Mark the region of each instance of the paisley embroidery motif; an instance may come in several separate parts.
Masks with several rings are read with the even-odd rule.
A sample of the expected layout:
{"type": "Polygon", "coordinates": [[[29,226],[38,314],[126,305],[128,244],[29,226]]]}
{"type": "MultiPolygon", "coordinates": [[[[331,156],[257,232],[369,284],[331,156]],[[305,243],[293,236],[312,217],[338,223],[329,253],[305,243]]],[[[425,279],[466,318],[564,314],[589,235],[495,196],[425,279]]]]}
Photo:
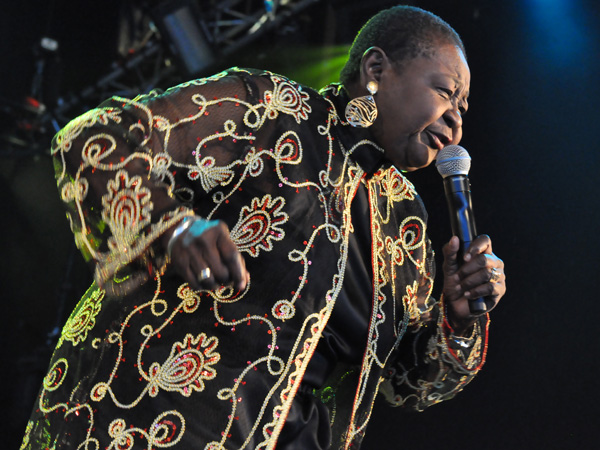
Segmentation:
{"type": "Polygon", "coordinates": [[[173,346],[169,358],[161,365],[157,363],[152,364],[149,371],[150,380],[149,395],[155,397],[161,389],[167,391],[176,391],[189,398],[193,391],[204,391],[204,381],[215,378],[216,372],[213,366],[220,360],[220,354],[214,350],[219,343],[216,337],[207,338],[204,332],[194,338],[191,334],[187,334],[182,342],[176,342],[173,346]]]}
{"type": "Polygon", "coordinates": [[[419,271],[422,271],[425,263],[424,256],[426,253],[426,226],[424,220],[415,216],[405,218],[400,226],[401,242],[402,247],[406,255],[415,265],[419,271]]]}
{"type": "Polygon", "coordinates": [[[152,204],[149,190],[142,186],[141,176],[134,176],[130,179],[127,172],[119,170],[114,179],[109,181],[107,185],[107,194],[103,196],[102,201],[103,206],[102,217],[110,226],[112,235],[108,242],[110,247],[113,251],[126,251],[134,242],[142,228],[150,223],[150,213],[152,209],[152,204]]]}
{"type": "Polygon", "coordinates": [[[231,231],[230,236],[233,241],[241,252],[245,252],[254,257],[258,257],[260,250],[271,251],[273,247],[273,241],[279,241],[283,239],[285,235],[284,230],[279,226],[285,224],[288,220],[288,214],[282,211],[285,201],[283,197],[277,197],[273,199],[270,195],[265,195],[262,199],[254,198],[250,206],[246,206],[242,208],[238,222],[231,231]]]}
{"type": "Polygon", "coordinates": [[[96,318],[102,307],[101,303],[106,293],[98,288],[90,288],[81,300],[80,307],[75,310],[64,326],[58,346],[60,347],[63,341],[70,341],[75,346],[86,340],[88,332],[94,327],[96,318]]]}

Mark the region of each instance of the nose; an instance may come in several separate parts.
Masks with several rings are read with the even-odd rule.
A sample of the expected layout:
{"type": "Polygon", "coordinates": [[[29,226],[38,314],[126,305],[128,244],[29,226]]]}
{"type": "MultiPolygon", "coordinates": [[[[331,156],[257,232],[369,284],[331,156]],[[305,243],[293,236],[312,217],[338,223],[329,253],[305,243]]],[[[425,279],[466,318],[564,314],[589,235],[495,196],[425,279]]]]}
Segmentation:
{"type": "Polygon", "coordinates": [[[446,123],[452,130],[452,144],[456,145],[461,139],[462,135],[462,131],[463,121],[462,116],[459,110],[454,108],[449,108],[446,112],[443,117],[446,123]]]}

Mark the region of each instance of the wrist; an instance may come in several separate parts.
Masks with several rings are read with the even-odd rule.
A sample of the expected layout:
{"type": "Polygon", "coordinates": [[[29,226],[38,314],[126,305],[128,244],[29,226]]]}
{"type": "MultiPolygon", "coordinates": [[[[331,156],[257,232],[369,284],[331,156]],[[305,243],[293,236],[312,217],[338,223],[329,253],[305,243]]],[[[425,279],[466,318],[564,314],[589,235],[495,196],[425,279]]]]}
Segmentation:
{"type": "Polygon", "coordinates": [[[163,246],[165,250],[168,257],[171,258],[172,249],[177,239],[199,218],[195,217],[185,217],[180,223],[166,233],[163,242],[163,246]],[[166,239],[166,247],[164,243],[166,239]]]}
{"type": "Polygon", "coordinates": [[[189,232],[195,237],[198,237],[208,229],[218,226],[220,222],[219,220],[208,220],[198,216],[191,216],[183,219],[173,230],[170,234],[170,236],[165,236],[165,239],[169,238],[166,245],[166,254],[171,261],[172,251],[175,244],[184,233],[189,232]]]}
{"type": "Polygon", "coordinates": [[[469,315],[467,318],[459,318],[453,308],[447,304],[443,295],[442,296],[442,303],[445,320],[450,332],[455,336],[461,337],[472,335],[477,318],[469,315]]]}

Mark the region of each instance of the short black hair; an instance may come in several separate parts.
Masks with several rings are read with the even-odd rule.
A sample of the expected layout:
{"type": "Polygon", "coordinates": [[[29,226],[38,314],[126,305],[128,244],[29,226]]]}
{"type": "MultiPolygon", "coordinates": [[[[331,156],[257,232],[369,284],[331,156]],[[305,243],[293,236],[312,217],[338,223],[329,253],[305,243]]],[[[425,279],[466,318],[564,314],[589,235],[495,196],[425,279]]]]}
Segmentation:
{"type": "Polygon", "coordinates": [[[466,56],[464,45],[458,33],[447,23],[436,15],[417,7],[400,5],[381,11],[371,18],[362,28],[357,35],[350,49],[348,59],[340,74],[340,81],[345,85],[358,80],[362,56],[370,47],[377,46],[384,50],[397,69],[401,70],[403,63],[420,56],[428,56],[433,54],[436,48],[435,44],[444,41],[456,44],[466,56]]]}

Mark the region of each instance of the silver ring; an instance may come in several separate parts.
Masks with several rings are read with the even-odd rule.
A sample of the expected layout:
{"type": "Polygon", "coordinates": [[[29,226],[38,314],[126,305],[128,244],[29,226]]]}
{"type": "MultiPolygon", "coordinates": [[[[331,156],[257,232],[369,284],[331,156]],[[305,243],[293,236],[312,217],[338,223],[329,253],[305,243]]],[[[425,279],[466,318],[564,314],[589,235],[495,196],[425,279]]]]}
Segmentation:
{"type": "Polygon", "coordinates": [[[494,283],[498,283],[501,277],[501,272],[495,268],[493,268],[492,267],[491,272],[490,282],[494,283]]]}
{"type": "Polygon", "coordinates": [[[202,270],[201,270],[197,277],[198,281],[201,282],[205,281],[206,280],[211,277],[211,272],[210,268],[206,268],[202,270]]]}

